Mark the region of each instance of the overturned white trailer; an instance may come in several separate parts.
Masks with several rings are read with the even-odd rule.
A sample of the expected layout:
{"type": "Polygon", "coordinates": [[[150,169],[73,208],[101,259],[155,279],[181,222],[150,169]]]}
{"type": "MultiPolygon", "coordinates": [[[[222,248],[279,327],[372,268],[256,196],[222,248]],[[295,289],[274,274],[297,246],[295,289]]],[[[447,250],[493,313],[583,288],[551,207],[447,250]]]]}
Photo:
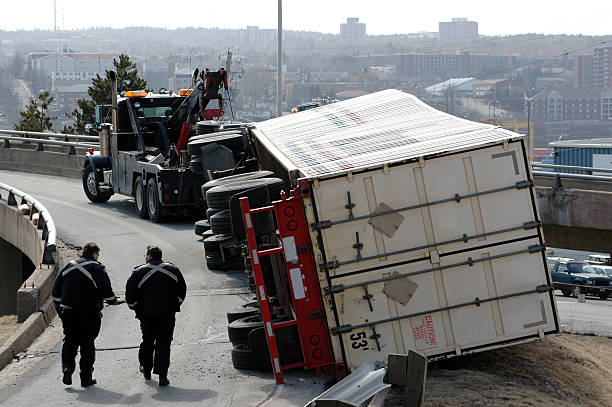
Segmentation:
{"type": "Polygon", "coordinates": [[[261,163],[300,189],[315,267],[311,272],[300,265],[303,277],[290,280],[294,303],[307,299],[309,290],[320,291],[334,361],[352,370],[369,361],[384,361],[389,353],[406,353],[411,349],[422,353],[432,360],[520,343],[559,333],[560,326],[544,249],[544,240],[536,203],[534,187],[523,136],[495,126],[473,122],[435,110],[409,94],[395,90],[387,90],[256,124],[253,130],[261,163]],[[304,286],[310,273],[316,273],[319,287],[304,286]]]}

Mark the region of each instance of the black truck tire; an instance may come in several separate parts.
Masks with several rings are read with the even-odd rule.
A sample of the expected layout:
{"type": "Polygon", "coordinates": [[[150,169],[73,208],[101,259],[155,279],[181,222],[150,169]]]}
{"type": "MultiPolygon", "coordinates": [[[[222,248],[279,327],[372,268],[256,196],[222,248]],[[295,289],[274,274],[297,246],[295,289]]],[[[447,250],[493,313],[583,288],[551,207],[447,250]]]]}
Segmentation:
{"type": "Polygon", "coordinates": [[[202,159],[198,156],[192,156],[192,160],[190,162],[190,171],[196,174],[203,174],[204,172],[204,168],[202,159]]]}
{"type": "Polygon", "coordinates": [[[253,356],[250,348],[246,345],[240,345],[233,348],[231,352],[232,363],[235,369],[250,370],[255,370],[255,365],[253,360],[253,356]]]}
{"type": "Polygon", "coordinates": [[[246,148],[245,137],[241,134],[216,135],[201,136],[204,138],[197,138],[193,139],[189,142],[187,147],[190,155],[195,156],[201,155],[202,148],[212,143],[216,143],[225,147],[233,151],[242,151],[246,148]]]}
{"type": "Polygon", "coordinates": [[[191,137],[189,141],[195,141],[211,137],[222,136],[235,135],[240,134],[244,135],[246,134],[246,130],[236,129],[231,129],[227,130],[221,131],[216,131],[212,133],[198,134],[195,135],[197,136],[191,137]]]}
{"type": "MultiPolygon", "coordinates": [[[[208,237],[204,240],[204,249],[206,254],[219,253],[221,252],[219,245],[223,243],[234,239],[231,235],[219,235],[215,234],[214,236],[208,237]]],[[[211,230],[212,234],[215,232],[211,230]]]]}
{"type": "Polygon", "coordinates": [[[197,212],[198,216],[200,215],[204,215],[207,209],[207,205],[200,186],[195,183],[192,187],[192,194],[194,201],[194,207],[197,212]]]}
{"type": "Polygon", "coordinates": [[[138,176],[135,181],[133,189],[135,202],[136,210],[140,218],[144,219],[148,217],[146,185],[144,184],[141,176],[138,176]]]}
{"type": "Polygon", "coordinates": [[[202,185],[201,189],[204,196],[208,190],[214,187],[248,180],[265,178],[274,177],[274,173],[266,170],[256,171],[239,174],[231,175],[209,181],[202,185]]]}
{"type": "Polygon", "coordinates": [[[243,271],[245,268],[244,262],[244,258],[241,256],[235,256],[237,257],[226,258],[225,262],[223,262],[223,270],[228,272],[235,271],[243,271]]]}
{"type": "Polygon", "coordinates": [[[221,126],[221,122],[217,121],[214,121],[206,120],[204,121],[200,121],[196,123],[196,134],[200,135],[205,134],[213,133],[218,131],[220,126],[221,126]]]}
{"type": "Polygon", "coordinates": [[[209,220],[211,228],[214,234],[223,235],[232,235],[232,224],[228,209],[212,215],[209,220]]]}
{"type": "Polygon", "coordinates": [[[152,222],[157,223],[162,220],[162,209],[161,204],[159,198],[159,194],[156,179],[153,177],[148,179],[147,186],[147,207],[149,218],[152,222]]]}
{"type": "Polygon", "coordinates": [[[93,169],[91,165],[86,165],[83,170],[82,178],[83,188],[85,193],[87,197],[91,202],[98,203],[103,203],[108,201],[113,194],[112,190],[106,191],[102,191],[97,184],[96,177],[93,169]]]}
{"type": "Polygon", "coordinates": [[[205,258],[208,271],[209,270],[223,270],[223,260],[221,254],[222,253],[213,253],[211,254],[205,254],[205,258]]]}
{"type": "Polygon", "coordinates": [[[225,209],[229,209],[229,200],[233,195],[255,188],[265,186],[270,200],[271,201],[277,200],[280,196],[280,192],[284,187],[283,181],[278,178],[262,178],[260,179],[241,181],[226,185],[222,185],[212,188],[206,192],[206,197],[207,203],[210,208],[225,209]]]}
{"type": "Polygon", "coordinates": [[[254,315],[252,316],[246,317],[238,319],[232,322],[228,326],[228,334],[230,341],[233,345],[249,345],[249,334],[252,330],[263,326],[263,322],[260,315],[254,315]]]}
{"type": "Polygon", "coordinates": [[[248,307],[242,306],[244,307],[238,307],[226,312],[227,319],[229,324],[236,320],[250,316],[259,315],[259,309],[254,307],[248,307]]]}
{"type": "Polygon", "coordinates": [[[208,208],[206,211],[206,218],[209,219],[214,215],[218,213],[223,211],[223,209],[208,208]]]}
{"type": "Polygon", "coordinates": [[[202,236],[205,231],[211,228],[206,220],[200,220],[194,223],[194,229],[195,235],[200,236],[202,236]]]}

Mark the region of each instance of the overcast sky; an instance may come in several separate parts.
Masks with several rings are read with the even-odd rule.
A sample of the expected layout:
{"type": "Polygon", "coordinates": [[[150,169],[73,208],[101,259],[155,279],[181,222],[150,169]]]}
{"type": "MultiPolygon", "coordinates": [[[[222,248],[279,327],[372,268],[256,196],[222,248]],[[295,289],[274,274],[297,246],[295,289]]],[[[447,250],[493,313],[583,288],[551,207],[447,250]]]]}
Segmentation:
{"type": "MultiPolygon", "coordinates": [[[[367,25],[367,34],[384,34],[407,33],[422,31],[438,31],[438,21],[449,21],[454,17],[465,17],[479,23],[479,33],[485,35],[521,34],[526,33],[608,35],[612,33],[612,0],[586,0],[575,2],[543,0],[518,0],[506,1],[476,0],[472,1],[444,0],[284,0],[283,5],[284,29],[339,33],[339,23],[345,22],[347,17],[357,17],[367,25]]],[[[244,28],[248,25],[255,25],[261,28],[275,28],[277,23],[277,0],[178,0],[174,1],[142,0],[107,0],[97,1],[75,0],[57,0],[57,28],[72,29],[99,26],[120,28],[130,26],[145,26],[174,28],[181,27],[199,27],[244,28]]],[[[53,29],[53,0],[0,0],[0,30],[35,29],[53,29]]]]}

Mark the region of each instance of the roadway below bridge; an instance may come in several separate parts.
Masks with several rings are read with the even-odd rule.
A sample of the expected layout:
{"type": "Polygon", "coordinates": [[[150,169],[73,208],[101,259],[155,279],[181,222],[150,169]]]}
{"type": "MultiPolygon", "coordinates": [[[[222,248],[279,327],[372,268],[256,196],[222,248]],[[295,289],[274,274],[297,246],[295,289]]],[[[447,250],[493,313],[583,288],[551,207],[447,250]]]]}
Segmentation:
{"type": "Polygon", "coordinates": [[[135,265],[143,264],[146,244],[156,244],[164,250],[164,259],[175,263],[182,270],[188,285],[188,295],[177,318],[169,377],[171,384],[169,388],[158,388],[156,380],[145,382],[138,371],[137,348],[140,342],[140,330],[133,312],[125,305],[104,308],[101,332],[96,342],[98,351],[94,374],[99,384],[85,390],[75,385],[67,388],[61,382],[60,350],[62,337],[61,322],[57,319],[30,348],[28,356],[0,371],[0,405],[13,407],[39,405],[62,406],[80,403],[155,406],[165,404],[232,406],[301,406],[324,390],[324,382],[331,378],[300,370],[286,373],[286,385],[276,386],[271,372],[237,371],[232,365],[230,353],[232,347],[227,335],[225,311],[251,300],[244,273],[209,272],[203,263],[203,243],[193,234],[193,221],[155,224],[137,217],[132,200],[116,195],[106,204],[92,204],[84,197],[80,180],[4,171],[0,171],[0,180],[29,193],[42,202],[53,215],[59,237],[67,246],[82,246],[85,242],[94,241],[101,246],[100,261],[105,265],[116,293],[123,294],[126,281],[135,265]]]}
{"type": "MultiPolygon", "coordinates": [[[[59,406],[74,404],[107,404],[152,406],[166,404],[226,406],[301,406],[324,390],[324,383],[331,378],[300,370],[285,372],[286,385],[276,386],[271,372],[239,371],[233,368],[230,354],[231,348],[226,329],[226,310],[251,300],[243,273],[214,272],[207,270],[203,262],[202,243],[193,233],[193,222],[185,220],[159,224],[140,219],[136,214],[132,200],[116,195],[106,204],[92,204],[84,196],[80,180],[5,171],[0,171],[0,180],[33,195],[45,205],[53,215],[59,237],[67,246],[80,246],[89,241],[97,242],[101,247],[100,260],[106,267],[116,292],[122,294],[133,266],[143,263],[146,244],[159,245],[164,251],[164,258],[178,265],[184,273],[188,286],[188,296],[177,318],[169,376],[172,386],[160,389],[155,381],[144,381],[138,371],[137,350],[140,340],[138,322],[126,305],[105,308],[101,332],[96,343],[98,349],[95,375],[99,384],[85,390],[77,386],[66,387],[62,384],[60,370],[61,324],[58,318],[31,347],[23,358],[0,371],[0,405],[15,407],[36,405],[59,406]]],[[[557,296],[561,321],[565,328],[587,327],[602,326],[612,335],[611,300],[604,301],[588,298],[586,303],[580,305],[576,299],[557,296]]]]}

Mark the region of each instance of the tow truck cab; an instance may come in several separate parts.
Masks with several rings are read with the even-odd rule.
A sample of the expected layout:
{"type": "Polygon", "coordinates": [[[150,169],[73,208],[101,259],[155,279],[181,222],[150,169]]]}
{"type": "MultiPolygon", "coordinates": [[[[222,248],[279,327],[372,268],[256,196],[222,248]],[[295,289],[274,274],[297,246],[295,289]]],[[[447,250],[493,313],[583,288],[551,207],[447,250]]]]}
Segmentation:
{"type": "Polygon", "coordinates": [[[190,93],[189,89],[176,94],[155,94],[142,91],[128,91],[117,102],[117,130],[105,123],[111,115],[111,106],[105,105],[96,107],[96,124],[100,129],[100,152],[90,151],[85,157],[83,180],[85,192],[88,198],[95,202],[105,202],[114,193],[135,197],[138,215],[157,221],[161,211],[188,210],[194,205],[194,185],[200,186],[205,180],[202,176],[192,173],[188,167],[188,162],[181,161],[172,148],[178,143],[181,126],[171,125],[170,121],[190,93]]]}

